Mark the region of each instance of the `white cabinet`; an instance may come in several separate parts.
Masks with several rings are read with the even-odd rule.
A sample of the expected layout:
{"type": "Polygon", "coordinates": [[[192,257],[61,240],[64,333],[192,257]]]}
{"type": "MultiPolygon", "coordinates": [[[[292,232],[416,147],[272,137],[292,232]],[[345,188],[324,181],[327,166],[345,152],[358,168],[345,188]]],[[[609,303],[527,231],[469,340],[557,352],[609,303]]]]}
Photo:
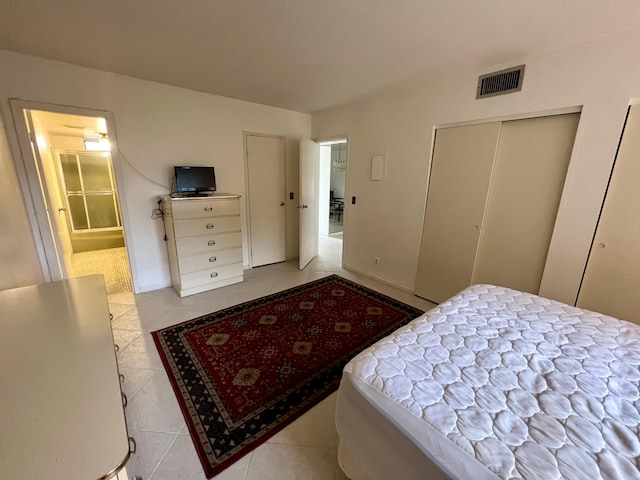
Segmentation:
{"type": "Polygon", "coordinates": [[[435,302],[441,302],[473,283],[490,283],[533,293],[538,293],[579,118],[578,113],[450,128],[438,129],[436,136],[415,289],[415,294],[435,302]]]}
{"type": "Polygon", "coordinates": [[[239,196],[219,194],[208,197],[182,198],[162,197],[172,283],[178,294],[182,297],[243,281],[243,262],[239,196]]]}
{"type": "Polygon", "coordinates": [[[577,302],[579,307],[600,312],[640,324],[640,236],[640,221],[638,217],[640,209],[640,189],[638,185],[640,181],[640,105],[633,105],[630,109],[601,214],[592,246],[577,302]]]}
{"type": "Polygon", "coordinates": [[[0,477],[8,479],[42,479],[55,480],[111,478],[112,472],[126,478],[123,468],[131,454],[104,282],[101,274],[0,291],[0,309],[5,332],[0,338],[0,358],[1,372],[0,403],[2,410],[0,417],[0,477]]]}

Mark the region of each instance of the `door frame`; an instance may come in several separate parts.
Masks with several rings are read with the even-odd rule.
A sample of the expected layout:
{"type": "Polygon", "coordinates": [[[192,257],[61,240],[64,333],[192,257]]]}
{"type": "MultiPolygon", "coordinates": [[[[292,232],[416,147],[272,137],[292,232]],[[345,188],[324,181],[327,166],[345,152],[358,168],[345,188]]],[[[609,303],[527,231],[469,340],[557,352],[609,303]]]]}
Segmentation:
{"type": "Polygon", "coordinates": [[[251,214],[251,194],[249,182],[249,167],[248,146],[247,137],[253,136],[282,139],[284,143],[283,167],[284,177],[282,197],[285,204],[285,233],[284,238],[285,262],[287,251],[288,213],[287,190],[287,139],[285,135],[270,134],[243,130],[244,176],[245,191],[246,229],[247,263],[249,268],[253,268],[252,249],[251,214]]]}
{"type": "MultiPolygon", "coordinates": [[[[46,188],[41,189],[37,161],[32,150],[23,110],[36,110],[88,117],[101,117],[106,119],[108,136],[111,144],[111,157],[120,208],[123,232],[130,268],[133,291],[137,293],[136,286],[138,276],[132,242],[129,238],[130,225],[121,162],[121,155],[118,148],[116,124],[114,115],[110,111],[10,98],[8,118],[12,120],[16,136],[11,141],[14,152],[14,161],[24,201],[30,216],[30,222],[45,282],[61,280],[63,276],[58,266],[59,260],[56,251],[60,244],[56,231],[49,218],[46,205],[52,205],[46,188]]],[[[46,180],[43,176],[42,180],[46,186],[46,180]]]]}
{"type": "MultiPolygon", "coordinates": [[[[325,136],[312,139],[321,146],[346,141],[347,146],[346,151],[345,180],[345,203],[343,209],[343,233],[341,253],[341,267],[345,268],[346,263],[345,258],[345,246],[348,236],[348,218],[350,209],[346,206],[351,204],[346,200],[349,199],[350,157],[351,142],[350,138],[350,134],[339,134],[335,135],[325,136]]],[[[319,220],[316,217],[316,224],[319,220]]]]}

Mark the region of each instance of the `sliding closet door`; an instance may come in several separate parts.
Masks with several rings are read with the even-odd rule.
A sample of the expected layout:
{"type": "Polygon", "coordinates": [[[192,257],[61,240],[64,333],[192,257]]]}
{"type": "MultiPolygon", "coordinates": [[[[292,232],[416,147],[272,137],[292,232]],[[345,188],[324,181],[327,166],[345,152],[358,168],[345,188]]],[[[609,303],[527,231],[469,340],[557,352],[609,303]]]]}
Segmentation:
{"type": "Polygon", "coordinates": [[[600,312],[640,324],[640,106],[631,106],[601,215],[592,246],[577,303],[579,307],[600,312]]]}
{"type": "Polygon", "coordinates": [[[579,117],[577,113],[504,122],[501,132],[473,276],[472,283],[486,283],[504,286],[534,294],[538,293],[578,123],[579,117]]]}
{"type": "Polygon", "coordinates": [[[478,242],[500,130],[500,122],[478,125],[441,129],[437,130],[432,164],[419,262],[415,288],[415,294],[432,301],[439,303],[470,284],[478,242]]]}

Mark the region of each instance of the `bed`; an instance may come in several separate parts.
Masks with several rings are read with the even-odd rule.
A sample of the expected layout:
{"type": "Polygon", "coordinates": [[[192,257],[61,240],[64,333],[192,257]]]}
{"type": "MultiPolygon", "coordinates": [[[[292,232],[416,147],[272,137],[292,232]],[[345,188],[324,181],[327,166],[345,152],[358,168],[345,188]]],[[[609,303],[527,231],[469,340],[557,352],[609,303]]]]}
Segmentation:
{"type": "Polygon", "coordinates": [[[338,392],[336,423],[339,436],[338,456],[341,467],[350,479],[553,479],[593,479],[601,478],[640,479],[640,329],[638,325],[534,295],[491,285],[473,285],[365,350],[346,365],[338,392]]]}

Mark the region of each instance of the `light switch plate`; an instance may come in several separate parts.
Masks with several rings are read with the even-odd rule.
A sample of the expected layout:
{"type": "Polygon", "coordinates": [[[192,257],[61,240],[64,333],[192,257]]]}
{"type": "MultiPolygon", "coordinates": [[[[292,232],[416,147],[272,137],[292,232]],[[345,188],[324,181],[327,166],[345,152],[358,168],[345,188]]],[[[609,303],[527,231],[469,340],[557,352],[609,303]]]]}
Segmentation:
{"type": "Polygon", "coordinates": [[[384,156],[380,155],[375,155],[371,157],[371,181],[379,181],[384,180],[385,173],[384,156]]]}

